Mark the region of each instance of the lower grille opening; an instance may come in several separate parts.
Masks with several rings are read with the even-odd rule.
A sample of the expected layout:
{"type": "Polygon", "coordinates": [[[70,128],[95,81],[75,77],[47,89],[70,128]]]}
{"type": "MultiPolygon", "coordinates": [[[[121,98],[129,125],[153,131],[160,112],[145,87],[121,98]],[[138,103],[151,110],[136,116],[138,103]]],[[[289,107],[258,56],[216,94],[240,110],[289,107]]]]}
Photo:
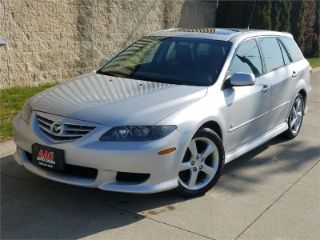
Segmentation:
{"type": "Polygon", "coordinates": [[[120,182],[133,183],[141,183],[146,181],[150,176],[150,174],[137,173],[121,172],[117,172],[116,179],[116,180],[120,182]]]}
{"type": "MultiPolygon", "coordinates": [[[[59,171],[54,169],[47,168],[37,165],[36,166],[40,168],[44,169],[48,171],[61,173],[63,174],[70,175],[78,177],[86,178],[90,179],[94,179],[97,177],[98,171],[97,169],[86,167],[78,166],[69,164],[65,164],[65,168],[63,171],[59,171]]],[[[32,164],[32,154],[28,152],[25,152],[27,158],[32,164]]]]}

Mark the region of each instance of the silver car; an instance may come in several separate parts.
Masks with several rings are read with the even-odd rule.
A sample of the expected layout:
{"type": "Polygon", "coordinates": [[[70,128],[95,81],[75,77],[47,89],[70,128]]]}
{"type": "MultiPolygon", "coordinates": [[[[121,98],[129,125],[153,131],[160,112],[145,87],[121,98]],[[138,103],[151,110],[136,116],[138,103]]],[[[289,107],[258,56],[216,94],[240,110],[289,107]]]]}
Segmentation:
{"type": "Polygon", "coordinates": [[[187,196],[194,196],[205,193],[218,181],[224,165],[282,133],[290,139],[298,135],[307,107],[308,96],[311,89],[310,84],[311,67],[300,51],[291,34],[271,31],[238,30],[228,29],[171,29],[154,33],[140,39],[108,61],[104,62],[98,70],[75,78],[38,94],[28,101],[14,120],[15,136],[17,147],[15,158],[18,163],[37,175],[59,182],[81,186],[98,188],[103,190],[136,193],[151,193],[174,189],[187,196]]]}

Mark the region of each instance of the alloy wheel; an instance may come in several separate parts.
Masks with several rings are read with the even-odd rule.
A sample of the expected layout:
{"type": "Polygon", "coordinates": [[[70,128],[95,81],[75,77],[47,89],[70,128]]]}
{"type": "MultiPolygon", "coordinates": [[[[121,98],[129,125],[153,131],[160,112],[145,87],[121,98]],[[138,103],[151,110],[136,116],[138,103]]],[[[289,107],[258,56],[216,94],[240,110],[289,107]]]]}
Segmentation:
{"type": "Polygon", "coordinates": [[[301,127],[303,115],[303,103],[301,98],[299,96],[295,101],[290,114],[290,119],[289,126],[293,134],[296,135],[301,127]]]}
{"type": "Polygon", "coordinates": [[[202,137],[191,139],[186,152],[186,153],[182,162],[179,169],[179,181],[182,186],[189,190],[197,190],[202,188],[209,184],[216,174],[219,166],[219,152],[215,143],[212,140],[202,137]]]}

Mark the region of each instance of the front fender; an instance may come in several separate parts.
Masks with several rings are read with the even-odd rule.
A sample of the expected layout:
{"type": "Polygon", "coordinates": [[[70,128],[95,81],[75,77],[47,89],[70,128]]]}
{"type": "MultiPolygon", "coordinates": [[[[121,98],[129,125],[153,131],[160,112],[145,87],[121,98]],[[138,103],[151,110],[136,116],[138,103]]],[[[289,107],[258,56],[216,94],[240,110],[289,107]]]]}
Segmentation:
{"type": "Polygon", "coordinates": [[[208,107],[208,98],[204,98],[192,104],[185,108],[178,111],[164,119],[157,124],[162,125],[171,125],[173,124],[178,126],[178,130],[187,136],[191,140],[194,135],[201,126],[208,122],[212,122],[213,121],[218,124],[221,130],[222,135],[222,139],[224,139],[225,129],[227,128],[225,125],[225,121],[223,121],[223,117],[219,112],[219,107],[217,106],[208,107]]]}

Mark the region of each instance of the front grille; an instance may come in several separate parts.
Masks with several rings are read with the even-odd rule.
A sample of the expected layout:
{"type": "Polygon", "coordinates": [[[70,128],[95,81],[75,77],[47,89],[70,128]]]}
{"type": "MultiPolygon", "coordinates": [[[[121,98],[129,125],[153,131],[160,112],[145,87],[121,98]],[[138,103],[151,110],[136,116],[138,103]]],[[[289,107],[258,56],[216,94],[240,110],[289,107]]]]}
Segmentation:
{"type": "Polygon", "coordinates": [[[62,123],[64,128],[63,132],[58,134],[51,131],[51,127],[52,125],[55,121],[44,117],[42,116],[37,115],[37,123],[39,128],[47,137],[53,141],[57,142],[61,142],[70,141],[80,138],[87,134],[95,128],[94,126],[80,125],[73,124],[69,123],[62,123]]]}

